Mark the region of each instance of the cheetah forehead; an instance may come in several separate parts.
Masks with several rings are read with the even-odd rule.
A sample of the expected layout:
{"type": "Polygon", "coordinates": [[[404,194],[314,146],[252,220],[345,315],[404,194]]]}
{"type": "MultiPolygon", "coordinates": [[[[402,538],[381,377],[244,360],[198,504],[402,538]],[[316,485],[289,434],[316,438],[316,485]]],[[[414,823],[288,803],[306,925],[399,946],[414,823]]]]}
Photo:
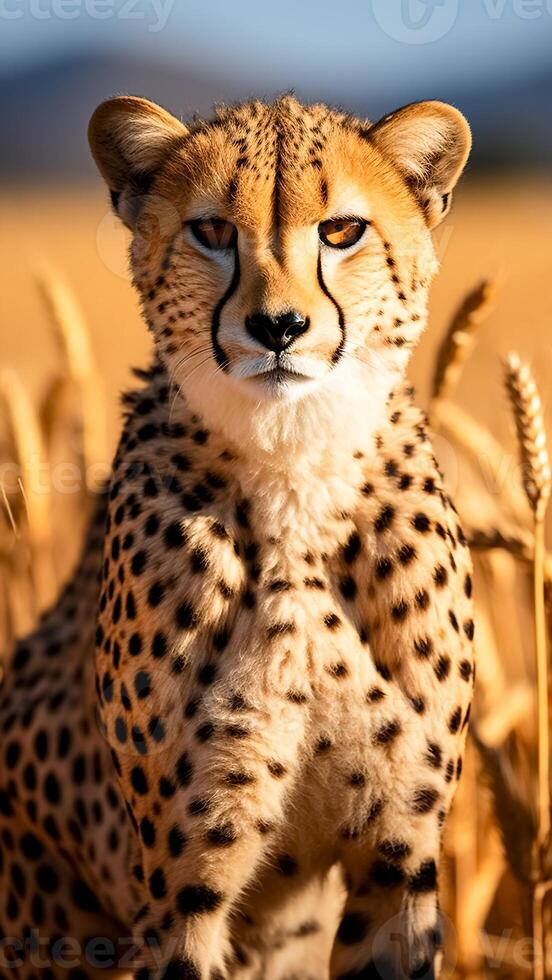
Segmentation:
{"type": "Polygon", "coordinates": [[[197,196],[199,208],[212,202],[245,224],[288,222],[297,225],[309,225],[328,213],[356,213],[359,209],[358,190],[374,183],[403,195],[416,213],[406,186],[390,163],[385,161],[370,141],[371,123],[322,104],[304,105],[287,94],[270,105],[257,99],[238,106],[217,108],[212,119],[195,121],[168,156],[159,180],[173,196],[176,191],[181,168],[189,179],[180,183],[183,194],[197,196]]]}

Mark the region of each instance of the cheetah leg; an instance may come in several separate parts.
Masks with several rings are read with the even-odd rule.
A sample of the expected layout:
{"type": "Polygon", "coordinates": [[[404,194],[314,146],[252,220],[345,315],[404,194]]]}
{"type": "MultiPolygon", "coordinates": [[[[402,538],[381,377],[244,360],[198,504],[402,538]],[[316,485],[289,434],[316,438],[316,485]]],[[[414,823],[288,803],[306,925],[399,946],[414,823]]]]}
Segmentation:
{"type": "MultiPolygon", "coordinates": [[[[252,735],[246,712],[242,710],[243,722],[226,724],[227,738],[212,734],[195,748],[193,765],[188,750],[181,754],[176,768],[177,784],[169,800],[156,810],[155,822],[150,819],[150,807],[145,794],[135,800],[135,823],[140,843],[140,868],[138,876],[143,901],[134,918],[136,927],[149,946],[148,973],[139,974],[139,980],[162,977],[164,968],[168,978],[207,980],[228,976],[234,965],[228,923],[241,901],[247,887],[256,880],[265,861],[272,862],[286,884],[297,866],[295,855],[275,850],[278,832],[284,818],[286,790],[294,780],[296,746],[302,734],[302,716],[292,729],[288,720],[283,731],[259,726],[252,735]],[[279,758],[274,758],[274,744],[280,747],[279,758]]],[[[165,759],[158,755],[155,774],[163,773],[165,759]]],[[[215,731],[223,730],[221,720],[211,722],[215,731]]],[[[149,785],[155,780],[152,770],[148,770],[149,785]]]]}
{"type": "Polygon", "coordinates": [[[406,852],[403,842],[384,840],[379,851],[366,863],[366,855],[355,867],[347,865],[351,887],[333,950],[330,974],[333,980],[379,980],[406,980],[413,977],[434,980],[439,976],[441,939],[440,919],[437,894],[437,863],[438,847],[432,847],[420,835],[418,846],[406,852]]]}
{"type": "Polygon", "coordinates": [[[345,890],[340,866],[334,865],[327,873],[299,875],[289,881],[289,891],[285,893],[273,872],[261,876],[252,893],[246,896],[244,907],[231,923],[233,949],[236,957],[236,968],[232,976],[239,980],[322,980],[328,979],[330,955],[345,899],[345,890]]]}
{"type": "Polygon", "coordinates": [[[219,980],[228,977],[235,958],[230,941],[228,918],[238,897],[257,865],[263,849],[263,841],[244,834],[232,847],[217,854],[205,850],[201,853],[201,841],[187,843],[189,852],[167,886],[166,895],[160,896],[155,870],[149,874],[148,896],[144,891],[144,903],[135,915],[137,943],[143,951],[140,968],[135,971],[136,980],[219,980]],[[157,897],[155,902],[150,901],[152,887],[157,897]]]}

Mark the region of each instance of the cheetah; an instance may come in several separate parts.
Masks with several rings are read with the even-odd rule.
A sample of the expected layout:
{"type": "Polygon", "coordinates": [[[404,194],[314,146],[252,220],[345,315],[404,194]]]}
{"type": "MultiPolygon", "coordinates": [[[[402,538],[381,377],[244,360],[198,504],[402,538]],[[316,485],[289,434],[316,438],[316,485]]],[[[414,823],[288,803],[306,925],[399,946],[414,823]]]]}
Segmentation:
{"type": "Polygon", "coordinates": [[[126,969],[139,980],[300,980],[437,977],[442,953],[438,868],[443,827],[460,774],[474,678],[471,566],[466,540],[434,455],[426,421],[405,375],[409,357],[426,323],[429,285],[438,267],[430,233],[444,217],[470,149],[470,129],[459,111],[438,101],[411,104],[372,124],[323,105],[304,106],[287,94],[270,104],[259,101],[217,109],[213,118],[184,124],[146,99],[119,96],[97,107],[90,124],[90,145],[117,214],[131,231],[130,264],[156,354],[124,401],[125,420],[108,490],[99,502],[77,572],[32,636],[19,643],[7,668],[0,706],[1,976],[74,980],[126,969]],[[53,948],[72,940],[70,969],[53,948]]]}

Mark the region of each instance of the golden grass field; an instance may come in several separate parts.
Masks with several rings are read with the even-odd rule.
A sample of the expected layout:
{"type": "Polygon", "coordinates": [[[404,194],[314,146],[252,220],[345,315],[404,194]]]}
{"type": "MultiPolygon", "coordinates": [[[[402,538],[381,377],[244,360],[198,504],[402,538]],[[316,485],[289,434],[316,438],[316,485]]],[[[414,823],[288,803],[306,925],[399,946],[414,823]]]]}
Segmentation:
{"type": "MultiPolygon", "coordinates": [[[[435,240],[443,269],[433,289],[429,328],[410,370],[436,431],[435,446],[464,523],[475,546],[478,670],[475,718],[464,774],[446,836],[442,891],[447,949],[446,977],[552,977],[552,899],[548,908],[547,886],[552,867],[547,837],[550,815],[548,782],[547,655],[552,617],[548,604],[552,559],[542,554],[541,528],[548,479],[538,405],[525,370],[510,362],[510,387],[516,407],[512,412],[504,383],[504,356],[513,349],[529,364],[544,401],[544,428],[552,429],[547,403],[552,375],[551,323],[552,183],[533,177],[466,182],[457,195],[455,208],[435,240]],[[525,477],[536,481],[532,494],[538,520],[523,489],[520,459],[525,460],[525,477]],[[464,300],[484,279],[491,284],[476,292],[452,329],[449,324],[464,300]],[[433,398],[437,363],[446,368],[438,399],[433,398]],[[539,952],[543,933],[549,940],[545,963],[539,952]]],[[[1,195],[0,265],[2,269],[0,387],[0,581],[0,651],[33,622],[39,610],[53,598],[78,549],[86,510],[87,494],[48,490],[48,467],[42,483],[48,492],[35,493],[28,476],[7,465],[21,456],[82,468],[85,463],[104,473],[120,429],[118,397],[130,380],[130,364],[146,364],[150,345],[125,270],[126,235],[114,222],[101,187],[15,188],[1,195]]]]}

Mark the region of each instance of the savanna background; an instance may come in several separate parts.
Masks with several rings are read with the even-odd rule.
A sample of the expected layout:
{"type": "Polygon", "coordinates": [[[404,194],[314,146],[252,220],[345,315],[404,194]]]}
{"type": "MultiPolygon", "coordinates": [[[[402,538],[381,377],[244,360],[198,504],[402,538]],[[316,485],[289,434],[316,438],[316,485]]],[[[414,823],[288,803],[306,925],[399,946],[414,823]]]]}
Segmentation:
{"type": "Polygon", "coordinates": [[[551,615],[547,602],[552,563],[543,550],[548,472],[544,443],[552,366],[550,328],[552,321],[552,4],[545,0],[287,0],[262,4],[249,0],[5,0],[0,5],[1,100],[0,287],[0,655],[7,656],[15,637],[30,628],[66,577],[77,554],[92,494],[106,475],[120,429],[119,394],[130,382],[130,365],[147,365],[150,345],[126,271],[127,235],[110,213],[107,196],[88,154],[86,124],[97,102],[115,93],[143,94],[183,117],[207,113],[213,103],[293,89],[304,100],[325,100],[372,119],[407,102],[429,98],[451,101],[465,113],[473,128],[474,152],[448,219],[435,235],[442,270],[432,292],[430,326],[413,360],[411,374],[431,418],[438,454],[474,548],[478,679],[474,719],[464,773],[446,836],[442,878],[448,977],[552,977],[552,903],[548,904],[549,848],[547,661],[551,615]],[[505,369],[504,358],[513,349],[530,368],[543,399],[542,417],[530,375],[514,358],[505,369]]]}

